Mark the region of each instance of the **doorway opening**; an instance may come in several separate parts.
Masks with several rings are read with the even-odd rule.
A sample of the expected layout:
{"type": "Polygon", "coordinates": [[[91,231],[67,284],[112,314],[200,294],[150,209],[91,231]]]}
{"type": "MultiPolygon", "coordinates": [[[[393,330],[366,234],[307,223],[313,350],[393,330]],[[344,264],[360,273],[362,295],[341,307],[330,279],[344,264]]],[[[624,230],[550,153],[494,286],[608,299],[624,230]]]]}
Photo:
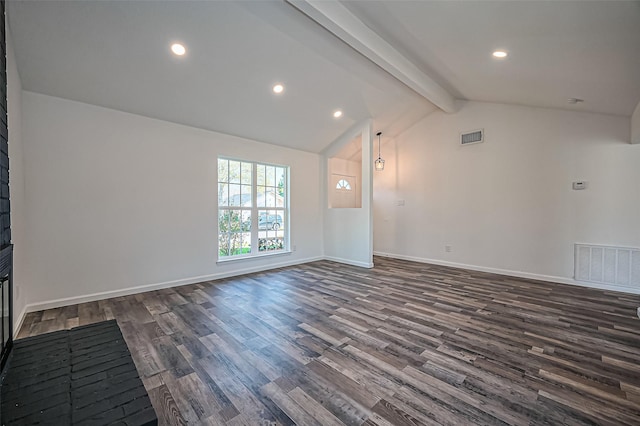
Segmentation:
{"type": "Polygon", "coordinates": [[[362,208],[362,187],[361,183],[362,169],[362,135],[357,135],[341,148],[339,152],[334,156],[329,158],[328,165],[329,176],[328,201],[329,208],[362,208]]]}

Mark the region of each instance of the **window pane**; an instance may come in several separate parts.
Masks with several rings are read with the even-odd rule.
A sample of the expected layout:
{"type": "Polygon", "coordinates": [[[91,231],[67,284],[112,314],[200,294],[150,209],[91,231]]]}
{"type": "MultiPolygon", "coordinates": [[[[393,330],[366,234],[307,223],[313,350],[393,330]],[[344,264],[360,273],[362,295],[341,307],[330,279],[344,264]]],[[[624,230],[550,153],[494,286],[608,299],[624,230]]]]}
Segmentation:
{"type": "Polygon", "coordinates": [[[283,219],[282,212],[278,211],[268,210],[258,210],[258,230],[277,230],[283,227],[283,219]]]}
{"type": "Polygon", "coordinates": [[[218,186],[219,186],[218,203],[219,206],[228,206],[228,197],[229,191],[228,184],[224,183],[219,183],[218,186]]]}
{"type": "Polygon", "coordinates": [[[252,183],[252,164],[243,162],[241,166],[241,183],[251,185],[252,183]]]}
{"type": "Polygon", "coordinates": [[[284,249],[286,245],[285,242],[285,212],[281,210],[259,210],[258,215],[258,252],[285,250],[284,249]]]}
{"type": "Polygon", "coordinates": [[[252,205],[252,193],[251,188],[253,188],[249,185],[241,185],[241,198],[240,205],[244,207],[251,207],[252,205]]]}
{"type": "Polygon", "coordinates": [[[351,190],[351,187],[350,182],[344,179],[340,179],[337,183],[336,185],[336,189],[339,190],[351,190]]]}
{"type": "Polygon", "coordinates": [[[269,219],[273,221],[271,226],[264,227],[267,228],[259,232],[258,237],[258,251],[261,252],[282,250],[285,248],[284,229],[281,225],[281,212],[276,212],[272,211],[270,212],[263,212],[269,219]]]}
{"type": "Polygon", "coordinates": [[[229,234],[225,233],[223,234],[219,234],[219,255],[220,257],[229,256],[229,234]]]}
{"type": "Polygon", "coordinates": [[[219,242],[219,256],[229,256],[229,233],[228,235],[229,227],[229,216],[228,211],[224,210],[220,210],[218,220],[219,236],[218,244],[219,242]]]}
{"type": "Polygon", "coordinates": [[[242,211],[240,210],[228,210],[229,220],[229,231],[232,232],[240,232],[242,227],[242,211]]]}
{"type": "Polygon", "coordinates": [[[266,170],[265,174],[266,184],[268,186],[275,186],[276,182],[275,178],[276,168],[272,166],[266,166],[266,170]]]}
{"type": "Polygon", "coordinates": [[[245,213],[241,210],[229,210],[229,226],[230,236],[229,234],[230,246],[229,250],[231,257],[242,253],[242,229],[243,225],[242,221],[243,217],[242,214],[245,213]]]}
{"type": "Polygon", "coordinates": [[[257,186],[257,207],[265,207],[266,205],[265,192],[265,187],[261,186],[257,186]]]}
{"type": "Polygon", "coordinates": [[[231,256],[242,254],[242,234],[240,233],[232,233],[229,235],[230,241],[229,251],[231,256]]]}
{"type": "Polygon", "coordinates": [[[276,205],[276,196],[277,196],[275,188],[271,187],[267,187],[265,192],[266,206],[267,207],[275,207],[276,205]]]}
{"type": "Polygon", "coordinates": [[[218,162],[218,182],[228,182],[228,160],[224,159],[219,159],[218,162]]]}
{"type": "Polygon", "coordinates": [[[229,205],[232,206],[241,206],[241,196],[240,191],[241,185],[237,184],[230,184],[229,187],[229,205]]]}
{"type": "Polygon", "coordinates": [[[257,167],[257,184],[260,185],[265,185],[265,166],[263,165],[258,164],[257,167]]]}
{"type": "Polygon", "coordinates": [[[243,210],[245,211],[242,211],[242,215],[241,230],[246,232],[250,232],[251,230],[251,211],[247,210],[243,210]]]}
{"type": "Polygon", "coordinates": [[[240,254],[247,254],[251,253],[251,233],[242,233],[242,253],[240,254]]]}
{"type": "Polygon", "coordinates": [[[219,228],[219,232],[220,234],[225,233],[229,231],[229,218],[228,211],[226,210],[219,210],[218,224],[219,228]]]}
{"type": "Polygon", "coordinates": [[[232,183],[240,183],[241,165],[241,163],[237,161],[229,161],[229,182],[232,183]]]}
{"type": "Polygon", "coordinates": [[[276,168],[276,179],[278,190],[278,194],[283,197],[285,196],[286,188],[286,180],[285,169],[283,168],[276,168]]]}

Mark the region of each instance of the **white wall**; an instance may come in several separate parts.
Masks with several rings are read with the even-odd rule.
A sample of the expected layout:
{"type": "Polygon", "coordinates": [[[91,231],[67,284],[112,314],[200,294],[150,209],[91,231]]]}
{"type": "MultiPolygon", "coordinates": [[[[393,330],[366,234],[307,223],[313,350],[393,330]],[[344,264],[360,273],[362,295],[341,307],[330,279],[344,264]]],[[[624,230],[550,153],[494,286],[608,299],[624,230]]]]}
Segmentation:
{"type": "Polygon", "coordinates": [[[323,164],[324,222],[324,253],[326,258],[332,260],[363,267],[373,267],[373,250],[372,183],[372,156],[371,152],[372,142],[372,123],[369,119],[365,123],[358,124],[331,145],[325,153],[323,164]],[[361,208],[328,208],[329,164],[329,160],[357,135],[361,135],[362,139],[361,176],[359,182],[361,186],[362,202],[361,208]]]}
{"type": "Polygon", "coordinates": [[[477,102],[468,102],[455,114],[434,112],[382,148],[386,166],[383,172],[374,174],[374,248],[376,252],[411,258],[571,279],[573,275],[573,244],[577,242],[640,247],[640,145],[629,145],[629,118],[477,102]],[[459,145],[459,132],[485,128],[486,142],[463,147],[459,145]],[[571,183],[578,180],[588,181],[588,190],[572,191],[571,183]],[[405,200],[405,206],[397,206],[399,200],[405,200]],[[445,252],[445,245],[451,245],[451,252],[445,252]]]}
{"type": "Polygon", "coordinates": [[[8,119],[9,152],[10,162],[10,192],[11,214],[12,241],[14,245],[13,280],[13,321],[16,328],[27,303],[28,283],[28,270],[26,254],[25,221],[25,190],[24,167],[22,135],[22,89],[20,77],[17,68],[11,33],[7,23],[6,37],[7,41],[7,49],[8,119]]]}
{"type": "Polygon", "coordinates": [[[631,120],[631,144],[640,144],[640,103],[638,103],[632,115],[631,120]]]}
{"type": "Polygon", "coordinates": [[[30,92],[23,92],[23,135],[26,170],[27,217],[30,270],[29,309],[34,309],[159,287],[199,281],[255,270],[316,259],[322,256],[322,216],[318,155],[280,147],[30,92]],[[293,254],[216,264],[216,181],[217,159],[219,155],[291,165],[291,229],[293,254]]]}

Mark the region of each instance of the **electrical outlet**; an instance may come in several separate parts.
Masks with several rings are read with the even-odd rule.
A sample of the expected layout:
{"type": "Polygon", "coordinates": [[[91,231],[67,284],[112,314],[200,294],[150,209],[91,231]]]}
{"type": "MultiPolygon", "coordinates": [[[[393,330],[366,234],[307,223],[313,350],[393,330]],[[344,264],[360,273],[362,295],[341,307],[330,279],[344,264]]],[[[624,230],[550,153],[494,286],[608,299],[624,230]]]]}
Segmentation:
{"type": "Polygon", "coordinates": [[[296,252],[295,251],[297,250],[297,246],[295,245],[292,246],[292,251],[296,252]]]}
{"type": "Polygon", "coordinates": [[[445,252],[449,253],[452,252],[452,246],[450,245],[445,245],[445,252]]]}

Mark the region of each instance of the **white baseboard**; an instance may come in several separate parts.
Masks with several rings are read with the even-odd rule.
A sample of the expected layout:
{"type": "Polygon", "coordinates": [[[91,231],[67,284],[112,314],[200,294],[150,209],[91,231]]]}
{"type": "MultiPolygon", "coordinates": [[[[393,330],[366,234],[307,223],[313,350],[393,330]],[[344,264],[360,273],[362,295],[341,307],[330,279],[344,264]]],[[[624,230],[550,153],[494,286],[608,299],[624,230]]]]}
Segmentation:
{"type": "Polygon", "coordinates": [[[14,327],[13,334],[14,340],[16,336],[17,336],[20,329],[26,316],[27,312],[27,306],[24,306],[22,310],[18,316],[16,321],[14,321],[14,327]]]}
{"type": "Polygon", "coordinates": [[[332,261],[336,262],[364,268],[369,268],[369,269],[374,267],[374,264],[371,262],[365,262],[353,261],[353,260],[336,257],[328,256],[324,256],[324,260],[332,261]]]}
{"type": "Polygon", "coordinates": [[[531,273],[526,272],[473,265],[447,261],[396,254],[383,252],[374,251],[374,255],[379,256],[430,264],[477,271],[522,278],[565,284],[574,285],[584,287],[634,294],[640,294],[640,289],[636,289],[618,286],[578,281],[572,278],[531,273]]]}
{"type": "MultiPolygon", "coordinates": [[[[66,306],[81,303],[89,302],[185,285],[214,280],[301,264],[323,260],[327,260],[365,268],[373,268],[374,264],[329,256],[313,257],[263,266],[252,267],[203,276],[199,276],[164,282],[131,287],[121,289],[27,304],[14,322],[14,337],[18,334],[27,313],[66,306]]],[[[580,282],[570,278],[494,268],[459,263],[376,251],[373,255],[417,262],[498,274],[503,275],[571,285],[635,294],[640,294],[640,290],[632,289],[616,286],[603,285],[596,283],[580,282]]]]}
{"type": "Polygon", "coordinates": [[[176,280],[152,284],[143,285],[108,291],[46,301],[27,304],[18,318],[15,324],[21,326],[27,313],[82,303],[90,302],[156,290],[221,279],[245,274],[265,271],[300,264],[323,260],[322,256],[308,258],[271,264],[267,266],[259,266],[233,270],[215,274],[192,277],[176,280]]]}

